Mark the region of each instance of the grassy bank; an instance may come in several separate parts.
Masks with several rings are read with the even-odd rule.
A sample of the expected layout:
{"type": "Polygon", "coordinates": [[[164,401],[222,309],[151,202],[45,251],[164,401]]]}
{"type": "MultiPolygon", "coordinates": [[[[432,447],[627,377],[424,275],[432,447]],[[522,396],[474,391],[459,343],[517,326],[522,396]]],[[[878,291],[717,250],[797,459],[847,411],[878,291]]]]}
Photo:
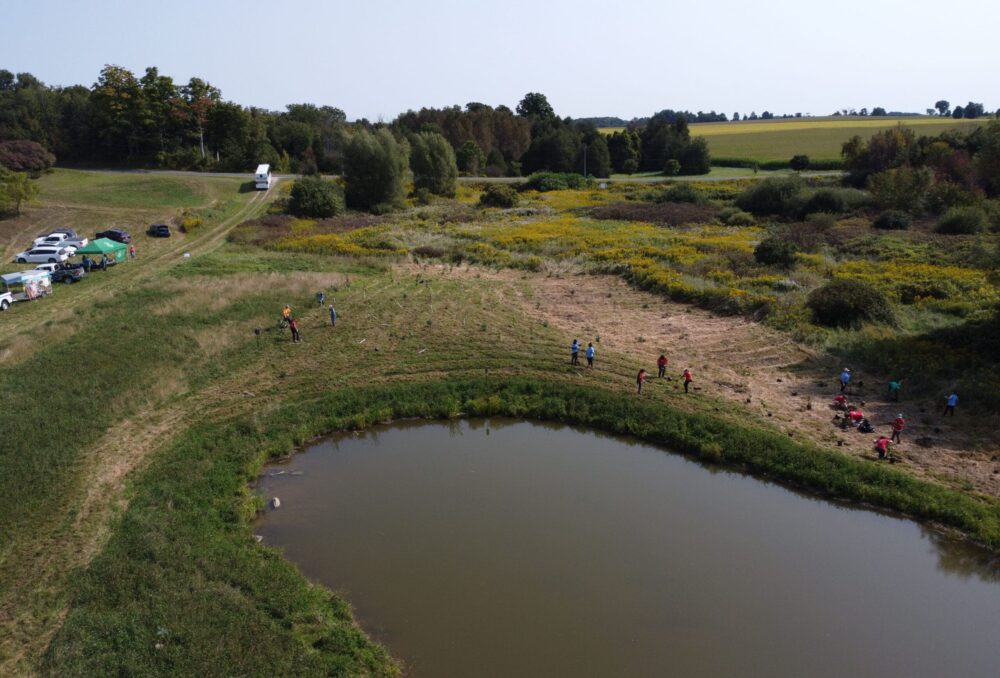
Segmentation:
{"type": "Polygon", "coordinates": [[[398,418],[500,415],[561,421],[639,437],[694,456],[791,482],[824,495],[868,502],[954,527],[993,547],[1000,546],[1000,506],[926,483],[890,468],[810,448],[773,433],[736,427],[709,416],[682,413],[655,403],[597,389],[526,379],[490,383],[480,379],[411,384],[329,393],[315,400],[288,404],[271,413],[193,429],[166,450],[136,484],[131,504],[109,546],[88,572],[64,626],[53,642],[44,664],[49,674],[198,673],[220,665],[235,673],[394,673],[398,668],[353,626],[346,604],[325,591],[306,585],[277,553],[252,541],[249,521],[257,504],[247,485],[268,457],[286,454],[316,436],[335,430],[360,428],[398,418]]]}

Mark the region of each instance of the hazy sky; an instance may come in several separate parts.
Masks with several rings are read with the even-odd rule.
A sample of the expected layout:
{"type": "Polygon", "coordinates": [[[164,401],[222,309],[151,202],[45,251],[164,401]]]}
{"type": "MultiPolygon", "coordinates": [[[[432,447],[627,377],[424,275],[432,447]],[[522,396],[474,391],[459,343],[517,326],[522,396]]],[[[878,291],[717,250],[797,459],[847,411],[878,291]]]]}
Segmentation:
{"type": "Polygon", "coordinates": [[[279,110],[289,103],[308,102],[338,106],[351,118],[390,119],[405,109],[479,102],[513,107],[528,90],[545,93],[559,115],[634,117],[665,109],[827,114],[839,108],[883,106],[891,110],[923,111],[941,97],[959,105],[971,100],[1000,108],[1000,55],[994,34],[1000,23],[1000,1],[944,2],[937,0],[840,0],[834,3],[803,0],[621,1],[549,0],[487,2],[444,0],[413,2],[309,0],[87,0],[26,0],[6,2],[0,17],[0,68],[30,72],[49,84],[92,84],[104,64],[115,63],[140,74],[151,64],[181,83],[196,74],[220,88],[226,100],[279,110]]]}

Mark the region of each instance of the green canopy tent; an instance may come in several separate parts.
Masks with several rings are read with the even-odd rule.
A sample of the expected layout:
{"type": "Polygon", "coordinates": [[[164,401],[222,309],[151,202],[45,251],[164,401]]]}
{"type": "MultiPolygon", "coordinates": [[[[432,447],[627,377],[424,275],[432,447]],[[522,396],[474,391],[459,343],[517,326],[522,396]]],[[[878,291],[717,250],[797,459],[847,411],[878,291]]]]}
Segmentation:
{"type": "Polygon", "coordinates": [[[80,256],[87,255],[99,262],[102,255],[106,255],[111,263],[116,263],[126,261],[128,245],[106,238],[101,238],[92,241],[85,246],[76,250],[76,255],[80,256]]]}

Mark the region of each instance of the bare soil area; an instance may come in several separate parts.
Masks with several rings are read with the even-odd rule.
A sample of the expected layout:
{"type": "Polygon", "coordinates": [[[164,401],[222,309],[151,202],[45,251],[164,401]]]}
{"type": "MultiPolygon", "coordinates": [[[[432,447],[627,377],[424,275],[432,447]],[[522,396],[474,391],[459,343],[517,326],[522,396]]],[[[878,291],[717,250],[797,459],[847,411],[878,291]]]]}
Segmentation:
{"type": "Polygon", "coordinates": [[[560,277],[460,267],[439,267],[436,272],[444,277],[480,276],[502,284],[496,293],[520,312],[566,332],[566,353],[573,338],[597,346],[599,370],[602,354],[613,352],[634,359],[634,370],[622,377],[632,379],[639,368],[646,368],[651,389],[672,389],[683,395],[680,374],[687,367],[694,373],[694,394],[702,393],[732,402],[746,417],[759,418],[793,436],[843,453],[874,460],[873,443],[879,434],[891,435],[891,423],[900,412],[908,422],[900,444],[892,447],[897,464],[921,477],[994,496],[1000,496],[1000,447],[990,426],[960,412],[955,418],[942,418],[944,402],[903,399],[898,404],[885,399],[888,376],[855,372],[848,395],[852,403],[863,403],[862,410],[876,428],[876,433],[864,434],[835,425],[832,400],[839,392],[838,376],[842,366],[835,357],[795,343],[781,333],[744,318],[721,317],[632,288],[622,280],[611,276],[565,275],[560,277]],[[666,380],[657,380],[656,360],[662,352],[669,360],[666,380]]]}

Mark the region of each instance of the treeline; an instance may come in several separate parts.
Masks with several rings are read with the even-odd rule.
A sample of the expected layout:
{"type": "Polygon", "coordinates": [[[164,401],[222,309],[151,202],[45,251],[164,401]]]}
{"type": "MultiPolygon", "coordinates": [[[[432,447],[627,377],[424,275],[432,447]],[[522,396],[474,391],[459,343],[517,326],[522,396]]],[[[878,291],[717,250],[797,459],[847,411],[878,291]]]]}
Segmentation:
{"type": "MultiPolygon", "coordinates": [[[[643,170],[693,174],[708,171],[707,146],[689,138],[687,113],[661,112],[618,138],[607,138],[594,123],[558,116],[542,93],[528,93],[515,109],[476,103],[446,108],[406,111],[389,124],[359,120],[349,124],[342,109],[305,103],[288,105],[285,111],[271,111],[226,101],[217,87],[197,77],[180,84],[151,66],[141,76],[119,66],[105,65],[93,86],[49,87],[31,74],[0,70],[0,141],[34,141],[65,165],[103,165],[239,171],[267,162],[280,172],[308,173],[342,173],[345,168],[345,152],[357,130],[389,129],[401,142],[420,132],[439,133],[454,150],[459,171],[467,175],[519,176],[538,171],[573,172],[606,178],[610,173],[643,170]]],[[[702,120],[701,114],[690,114],[690,120],[702,120]]]]}

